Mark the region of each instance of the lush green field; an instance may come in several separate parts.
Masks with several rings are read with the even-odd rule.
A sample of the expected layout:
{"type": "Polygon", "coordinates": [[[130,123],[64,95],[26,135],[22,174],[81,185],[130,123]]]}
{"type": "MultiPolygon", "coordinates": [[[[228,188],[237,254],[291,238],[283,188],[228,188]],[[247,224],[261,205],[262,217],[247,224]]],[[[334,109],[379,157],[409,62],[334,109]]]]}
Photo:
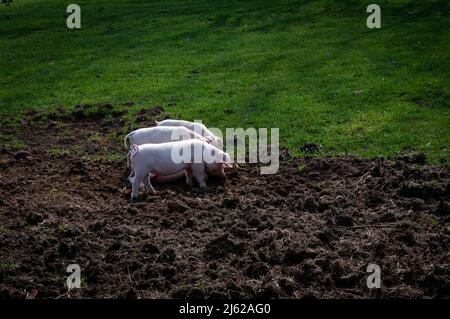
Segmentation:
{"type": "Polygon", "coordinates": [[[82,30],[67,30],[65,14],[67,1],[14,0],[10,5],[0,4],[0,113],[13,112],[27,107],[44,108],[58,103],[72,108],[75,104],[109,102],[118,106],[127,101],[135,102],[130,114],[140,108],[160,104],[173,115],[188,119],[201,119],[210,127],[280,127],[281,146],[288,146],[296,155],[304,142],[317,142],[323,145],[327,154],[351,153],[365,156],[392,156],[401,151],[425,151],[432,162],[449,161],[450,121],[450,3],[446,1],[377,1],[382,10],[382,29],[368,29],[366,25],[366,7],[371,1],[136,1],[127,3],[118,0],[76,1],[82,9],[82,30]]]}

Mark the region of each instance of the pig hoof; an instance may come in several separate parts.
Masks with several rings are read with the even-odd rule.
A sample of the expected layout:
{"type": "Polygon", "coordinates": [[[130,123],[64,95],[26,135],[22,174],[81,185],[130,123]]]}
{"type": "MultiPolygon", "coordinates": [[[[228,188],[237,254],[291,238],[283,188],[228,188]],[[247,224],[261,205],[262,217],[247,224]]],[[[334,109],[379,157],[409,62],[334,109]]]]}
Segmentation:
{"type": "Polygon", "coordinates": [[[141,201],[140,197],[135,197],[131,198],[131,203],[137,203],[141,201]]]}

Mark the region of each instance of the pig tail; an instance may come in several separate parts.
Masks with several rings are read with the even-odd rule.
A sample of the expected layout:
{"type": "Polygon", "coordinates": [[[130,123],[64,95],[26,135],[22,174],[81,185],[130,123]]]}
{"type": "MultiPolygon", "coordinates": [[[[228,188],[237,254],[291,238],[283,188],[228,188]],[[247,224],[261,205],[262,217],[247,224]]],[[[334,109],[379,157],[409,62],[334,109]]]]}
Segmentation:
{"type": "Polygon", "coordinates": [[[139,151],[139,146],[135,144],[132,146],[132,150],[131,153],[130,158],[133,158],[139,151]]]}

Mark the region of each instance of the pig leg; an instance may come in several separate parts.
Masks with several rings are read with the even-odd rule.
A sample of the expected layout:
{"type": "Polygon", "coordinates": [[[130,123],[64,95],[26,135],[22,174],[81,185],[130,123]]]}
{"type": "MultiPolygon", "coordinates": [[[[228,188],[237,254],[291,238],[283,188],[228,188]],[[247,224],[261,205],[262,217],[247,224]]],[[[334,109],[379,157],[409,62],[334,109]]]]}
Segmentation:
{"type": "Polygon", "coordinates": [[[203,163],[199,164],[193,164],[192,167],[192,172],[194,177],[195,177],[199,184],[201,188],[205,188],[207,187],[205,181],[206,176],[205,172],[205,168],[203,163]]]}
{"type": "Polygon", "coordinates": [[[131,196],[132,200],[135,198],[139,197],[139,193],[140,187],[143,182],[145,186],[145,180],[149,181],[148,180],[149,176],[149,172],[145,170],[135,168],[134,171],[135,175],[133,180],[132,178],[132,192],[131,196]]]}
{"type": "Polygon", "coordinates": [[[131,198],[132,200],[135,198],[139,197],[139,192],[141,183],[144,178],[143,179],[142,175],[137,175],[137,173],[132,181],[132,189],[131,198]]]}
{"type": "MultiPolygon", "coordinates": [[[[134,169],[133,169],[128,178],[128,180],[130,183],[134,183],[133,182],[135,178],[136,177],[132,175],[136,173],[135,172],[134,169]]],[[[143,184],[142,182],[140,186],[144,185],[143,184]]]]}
{"type": "Polygon", "coordinates": [[[192,169],[186,169],[185,172],[186,180],[186,184],[191,187],[192,187],[192,182],[193,174],[191,170],[192,169]]]}
{"type": "Polygon", "coordinates": [[[128,179],[132,184],[133,182],[135,177],[133,176],[134,172],[134,170],[133,168],[128,178],[128,179]]]}
{"type": "Polygon", "coordinates": [[[224,169],[224,166],[222,166],[220,173],[220,177],[225,178],[226,177],[224,169]]]}
{"type": "Polygon", "coordinates": [[[145,178],[143,179],[143,183],[147,191],[148,192],[152,192],[155,196],[156,194],[156,192],[151,184],[150,179],[151,178],[156,176],[157,175],[150,174],[145,178]]]}
{"type": "Polygon", "coordinates": [[[131,155],[132,151],[130,150],[127,156],[127,167],[130,168],[131,168],[131,155]]]}

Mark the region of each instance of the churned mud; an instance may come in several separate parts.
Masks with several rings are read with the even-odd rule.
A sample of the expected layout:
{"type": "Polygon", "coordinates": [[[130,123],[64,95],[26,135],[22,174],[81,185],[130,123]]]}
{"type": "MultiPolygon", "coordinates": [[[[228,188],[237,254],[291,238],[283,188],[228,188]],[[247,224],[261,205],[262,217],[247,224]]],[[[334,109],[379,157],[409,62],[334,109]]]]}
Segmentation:
{"type": "MultiPolygon", "coordinates": [[[[121,141],[124,135],[122,114],[107,105],[100,107],[79,106],[68,116],[56,112],[46,117],[30,112],[19,127],[4,125],[0,130],[2,136],[17,135],[26,146],[22,148],[0,147],[0,298],[108,298],[112,297],[135,298],[230,298],[239,297],[300,298],[304,297],[339,298],[450,297],[450,205],[449,166],[425,166],[423,155],[403,156],[391,161],[381,158],[368,160],[353,157],[292,159],[287,152],[282,151],[280,171],[275,175],[260,176],[258,166],[244,165],[228,173],[226,180],[209,178],[207,189],[190,188],[181,181],[165,185],[155,184],[158,195],[144,195],[138,203],[130,203],[131,185],[127,182],[126,151],[121,141]],[[68,292],[65,284],[68,264],[78,264],[81,268],[81,288],[68,292]],[[381,266],[382,289],[368,289],[366,284],[368,264],[381,266]]],[[[135,126],[148,126],[165,115],[161,107],[139,112],[135,126]]]]}

